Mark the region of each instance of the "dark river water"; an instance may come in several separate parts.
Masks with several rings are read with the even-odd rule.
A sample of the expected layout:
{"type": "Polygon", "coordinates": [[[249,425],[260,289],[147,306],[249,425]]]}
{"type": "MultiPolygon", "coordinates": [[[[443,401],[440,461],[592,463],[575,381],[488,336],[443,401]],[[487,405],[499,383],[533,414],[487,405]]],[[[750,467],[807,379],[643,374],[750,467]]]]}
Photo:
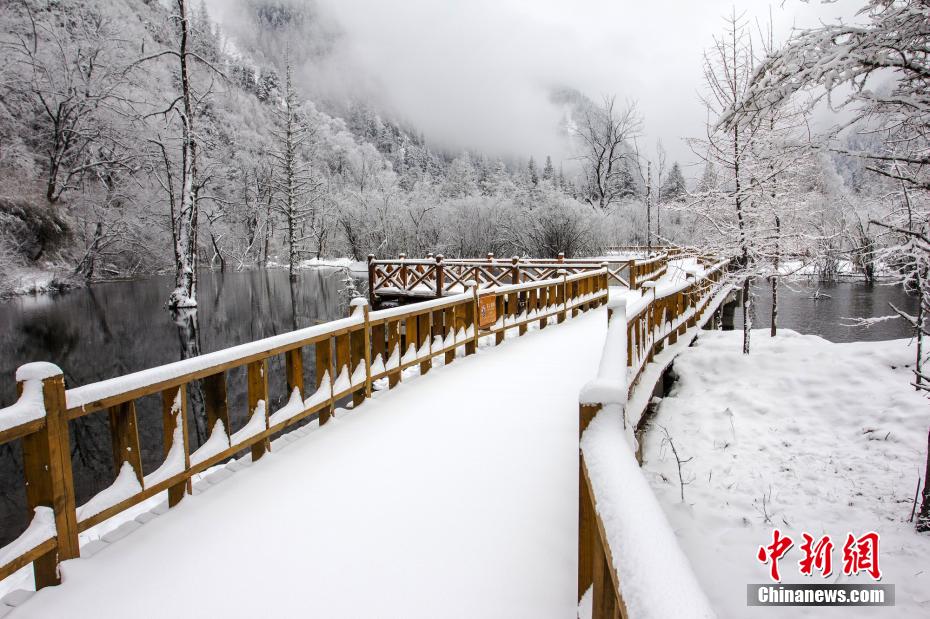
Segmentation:
{"type": "MultiPolygon", "coordinates": [[[[911,337],[912,333],[904,321],[899,319],[881,322],[868,327],[852,326],[853,319],[876,317],[893,314],[890,304],[912,315],[917,313],[917,297],[906,294],[898,284],[876,284],[870,285],[860,282],[831,282],[824,283],[801,281],[794,281],[779,285],[777,325],[806,334],[818,335],[833,342],[876,341],[911,337]]],[[[753,328],[768,328],[771,323],[771,291],[769,286],[756,286],[754,290],[751,311],[753,328]]],[[[735,315],[737,329],[742,329],[742,316],[740,310],[735,315]]]]}
{"type": "MultiPolygon", "coordinates": [[[[15,369],[30,361],[51,361],[63,369],[67,386],[77,386],[347,316],[350,282],[358,291],[367,292],[367,282],[348,279],[345,269],[302,270],[292,283],[286,270],[259,270],[235,273],[200,273],[197,312],[175,317],[165,309],[165,301],[173,286],[171,277],[159,276],[131,281],[101,283],[59,294],[17,297],[0,303],[0,408],[16,401],[15,369]]],[[[79,506],[115,479],[106,412],[85,416],[70,424],[76,493],[79,506]]],[[[19,441],[0,447],[0,545],[9,541],[25,527],[25,502],[19,441]]],[[[162,461],[161,409],[158,396],[149,396],[136,401],[144,473],[152,472],[162,461]]],[[[244,371],[231,371],[228,380],[230,414],[233,432],[245,424],[246,418],[244,371]]],[[[189,433],[192,451],[207,438],[199,383],[187,389],[191,408],[189,433]]],[[[270,360],[269,377],[269,386],[272,411],[286,401],[281,359],[270,360]]],[[[313,362],[305,364],[305,380],[313,385],[313,362]]]]}
{"type": "MultiPolygon", "coordinates": [[[[194,315],[172,316],[163,306],[172,286],[170,277],[154,277],[132,281],[103,283],[57,295],[25,296],[0,303],[0,407],[16,400],[14,373],[19,365],[32,361],[52,361],[64,370],[67,386],[77,386],[346,316],[349,283],[365,293],[365,281],[352,281],[342,269],[303,270],[293,283],[285,270],[201,274],[198,293],[199,307],[194,315]]],[[[890,339],[910,336],[901,321],[885,322],[867,329],[844,326],[849,318],[890,314],[889,302],[913,314],[917,299],[908,297],[896,286],[870,286],[860,283],[821,284],[822,301],[810,299],[816,289],[800,283],[781,287],[779,325],[837,341],[890,339]]],[[[78,505],[111,483],[115,476],[106,413],[94,413],[71,423],[73,464],[78,505]]],[[[26,514],[19,444],[0,445],[0,544],[8,542],[26,526],[26,514]]],[[[162,461],[161,405],[156,395],[136,400],[144,472],[152,472],[162,461]]],[[[231,371],[228,382],[232,431],[237,430],[246,420],[244,378],[231,371]]],[[[206,435],[199,384],[188,388],[191,409],[189,432],[192,450],[201,444],[206,435]]],[[[285,402],[282,362],[277,358],[270,363],[270,396],[272,411],[285,402]]],[[[767,327],[771,303],[767,289],[760,287],[754,305],[754,326],[767,327]]],[[[305,380],[312,385],[313,363],[305,364],[305,380]]]]}

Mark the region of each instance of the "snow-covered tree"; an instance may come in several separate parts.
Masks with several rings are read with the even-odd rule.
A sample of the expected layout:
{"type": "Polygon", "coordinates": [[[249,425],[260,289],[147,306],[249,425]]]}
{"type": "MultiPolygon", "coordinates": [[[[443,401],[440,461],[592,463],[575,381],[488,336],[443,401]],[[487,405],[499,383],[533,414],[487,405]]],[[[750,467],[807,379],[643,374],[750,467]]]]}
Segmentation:
{"type": "Polygon", "coordinates": [[[618,106],[614,97],[605,97],[601,106],[590,104],[583,109],[574,132],[581,149],[580,159],[584,168],[586,191],[585,201],[602,209],[606,209],[623,197],[630,194],[633,184],[630,166],[635,157],[630,148],[631,141],[640,134],[642,123],[634,102],[618,106]]]}
{"type": "Polygon", "coordinates": [[[666,179],[661,188],[661,199],[664,201],[677,201],[683,199],[687,193],[687,186],[679,164],[676,160],[670,169],[666,179]]]}
{"type": "MultiPolygon", "coordinates": [[[[918,389],[930,390],[923,364],[925,352],[921,341],[927,334],[927,312],[930,308],[930,287],[926,285],[930,260],[930,53],[929,0],[867,0],[859,13],[866,25],[829,24],[797,32],[780,49],[774,50],[754,72],[745,93],[731,105],[725,120],[729,125],[738,126],[740,117],[765,114],[801,93],[809,95],[808,110],[824,100],[831,108],[844,110],[848,118],[833,131],[835,136],[848,126],[880,138],[869,142],[870,148],[854,150],[832,143],[832,149],[863,160],[868,171],[897,183],[899,188],[895,208],[875,222],[892,237],[886,254],[897,256],[903,286],[921,296],[917,316],[903,316],[913,326],[918,343],[914,385],[918,389]]],[[[917,530],[930,531],[930,435],[928,431],[927,467],[917,530]]]]}
{"type": "Polygon", "coordinates": [[[284,97],[277,115],[277,124],[274,133],[277,147],[271,152],[276,164],[275,185],[276,195],[274,210],[283,217],[287,236],[288,256],[288,266],[291,277],[295,276],[300,257],[301,246],[305,238],[306,228],[324,225],[318,220],[319,194],[320,183],[313,178],[307,151],[311,146],[313,130],[306,112],[302,107],[294,84],[290,60],[286,59],[284,97]]]}

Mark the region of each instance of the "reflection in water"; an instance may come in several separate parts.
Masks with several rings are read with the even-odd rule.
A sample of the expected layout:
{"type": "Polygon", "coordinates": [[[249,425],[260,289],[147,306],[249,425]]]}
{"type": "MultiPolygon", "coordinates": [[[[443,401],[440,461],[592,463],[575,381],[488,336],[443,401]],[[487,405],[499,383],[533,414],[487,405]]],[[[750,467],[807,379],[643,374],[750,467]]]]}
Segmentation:
{"type": "MultiPolygon", "coordinates": [[[[238,273],[201,273],[199,280],[199,309],[168,313],[163,304],[173,286],[170,277],[154,277],[131,281],[102,283],[54,296],[45,295],[17,298],[0,304],[0,406],[8,405],[16,399],[15,368],[30,361],[52,361],[63,369],[67,386],[82,385],[343,317],[347,311],[341,292],[344,270],[304,270],[292,281],[286,271],[253,271],[238,273]]],[[[79,505],[110,483],[115,475],[106,414],[89,414],[70,423],[76,492],[79,505]]],[[[0,448],[0,545],[7,542],[26,526],[19,444],[13,443],[0,448]]],[[[143,397],[136,402],[144,472],[149,473],[163,461],[163,444],[160,395],[143,397]]],[[[202,382],[196,381],[188,387],[190,449],[200,446],[207,436],[202,382]]],[[[234,428],[245,421],[245,378],[232,371],[228,383],[231,420],[234,428]]],[[[280,406],[285,395],[283,387],[272,384],[269,405],[280,406]]],[[[283,376],[282,361],[273,358],[269,368],[271,376],[283,376]]],[[[306,368],[307,380],[312,380],[312,363],[306,368]]]]}
{"type": "MultiPolygon", "coordinates": [[[[51,361],[63,368],[67,386],[82,385],[343,317],[347,311],[341,291],[353,287],[342,270],[307,270],[291,281],[286,271],[255,271],[239,273],[203,273],[199,280],[199,310],[168,313],[163,304],[173,286],[170,277],[155,277],[132,281],[104,283],[54,296],[23,297],[0,304],[0,407],[15,401],[14,369],[29,361],[51,361]]],[[[821,289],[830,299],[811,301],[812,287],[795,285],[780,288],[780,326],[820,335],[834,341],[909,337],[902,321],[891,321],[866,329],[843,326],[843,318],[889,314],[888,301],[913,313],[917,300],[904,295],[898,287],[853,283],[823,284],[821,289]]],[[[110,483],[116,473],[110,454],[110,438],[106,414],[91,414],[70,423],[76,492],[79,505],[110,483]]],[[[7,542],[26,526],[19,445],[0,446],[0,544],[7,542]]],[[[141,397],[136,403],[144,472],[149,473],[163,461],[163,444],[160,396],[141,397]]],[[[206,437],[203,385],[199,380],[188,387],[191,450],[200,445],[206,437]]],[[[231,371],[228,382],[229,411],[234,431],[246,419],[244,370],[231,371]]],[[[767,288],[761,287],[755,305],[754,325],[766,328],[770,311],[767,288]]],[[[269,404],[273,410],[283,404],[287,395],[283,380],[270,382],[269,404]]],[[[283,360],[276,356],[269,363],[270,377],[283,377],[283,360]]],[[[305,364],[305,384],[313,384],[313,362],[305,364]]]]}
{"type": "MultiPolygon", "coordinates": [[[[833,342],[876,341],[912,337],[912,332],[903,320],[892,320],[878,323],[867,328],[851,325],[852,319],[882,316],[892,314],[889,302],[904,311],[914,314],[917,308],[917,297],[905,294],[899,284],[868,284],[857,282],[812,283],[804,281],[794,281],[780,284],[778,292],[778,326],[794,330],[801,333],[818,335],[833,342]]],[[[771,292],[768,285],[755,286],[751,313],[753,328],[768,329],[771,315],[771,292]]],[[[736,314],[736,329],[742,329],[742,316],[740,310],[736,314]]]]}

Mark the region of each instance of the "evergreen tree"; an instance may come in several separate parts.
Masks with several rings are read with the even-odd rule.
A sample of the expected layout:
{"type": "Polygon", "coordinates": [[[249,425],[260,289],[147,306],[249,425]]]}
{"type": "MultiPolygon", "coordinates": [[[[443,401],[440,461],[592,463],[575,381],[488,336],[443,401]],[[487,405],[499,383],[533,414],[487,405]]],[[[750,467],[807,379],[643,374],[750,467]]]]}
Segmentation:
{"type": "Polygon", "coordinates": [[[529,159],[527,167],[529,184],[534,187],[538,186],[539,182],[539,176],[535,160],[532,156],[529,159]]]}
{"type": "Polygon", "coordinates": [[[675,201],[681,199],[687,192],[687,186],[678,162],[674,162],[667,178],[660,190],[660,199],[666,201],[675,201]]]}
{"type": "Polygon", "coordinates": [[[545,164],[542,175],[543,180],[550,181],[554,180],[554,170],[551,157],[547,155],[545,164]]]}

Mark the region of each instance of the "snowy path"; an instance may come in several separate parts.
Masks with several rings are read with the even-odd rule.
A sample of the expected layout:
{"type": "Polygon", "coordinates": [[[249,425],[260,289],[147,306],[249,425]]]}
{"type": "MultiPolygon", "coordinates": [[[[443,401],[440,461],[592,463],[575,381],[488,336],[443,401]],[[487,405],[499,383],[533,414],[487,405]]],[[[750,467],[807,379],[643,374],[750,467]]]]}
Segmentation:
{"type": "Polygon", "coordinates": [[[577,485],[577,405],[579,389],[596,371],[607,327],[604,308],[539,332],[535,332],[412,380],[290,443],[278,442],[271,454],[210,487],[89,558],[63,563],[64,586],[44,589],[15,610],[13,617],[345,617],[566,618],[575,613],[577,485]]]}

